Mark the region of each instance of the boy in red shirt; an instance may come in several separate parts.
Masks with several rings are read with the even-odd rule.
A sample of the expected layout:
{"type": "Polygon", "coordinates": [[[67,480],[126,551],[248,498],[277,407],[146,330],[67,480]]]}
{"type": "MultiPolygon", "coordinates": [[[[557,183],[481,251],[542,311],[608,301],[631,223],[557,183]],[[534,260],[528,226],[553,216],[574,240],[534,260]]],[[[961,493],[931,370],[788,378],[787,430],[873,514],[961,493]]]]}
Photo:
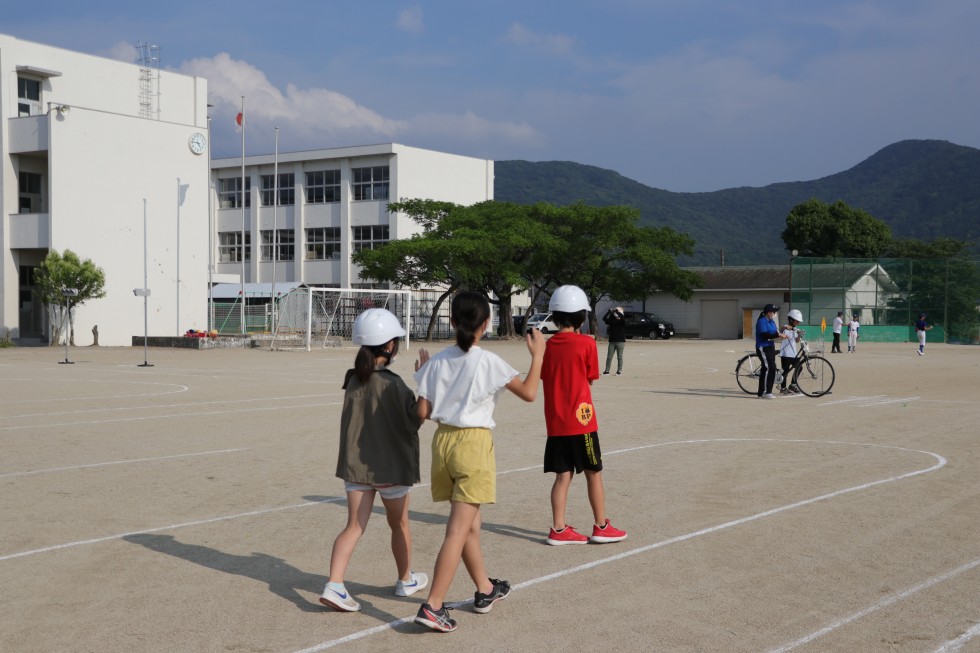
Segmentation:
{"type": "Polygon", "coordinates": [[[548,435],[544,459],[544,472],[557,474],[550,494],[554,521],[546,543],[553,545],[617,542],[626,539],[628,533],[613,527],[605,516],[604,488],[601,474],[602,464],[595,411],[592,401],[590,384],[599,377],[597,346],[594,338],[578,333],[590,308],[586,295],[579,287],[568,285],[557,288],[551,298],[549,306],[553,320],[560,330],[547,341],[541,376],[543,383],[545,416],[548,435]],[[588,494],[595,521],[591,537],[579,533],[564,521],[569,488],[573,475],[585,471],[588,494]]]}

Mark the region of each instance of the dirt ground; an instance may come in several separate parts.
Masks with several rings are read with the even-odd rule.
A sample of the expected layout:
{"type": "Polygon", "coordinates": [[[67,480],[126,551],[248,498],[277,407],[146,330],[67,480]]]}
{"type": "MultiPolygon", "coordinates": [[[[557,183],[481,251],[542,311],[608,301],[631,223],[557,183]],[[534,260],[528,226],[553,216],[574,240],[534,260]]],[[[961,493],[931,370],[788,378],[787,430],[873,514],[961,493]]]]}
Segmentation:
{"type": "MultiPolygon", "coordinates": [[[[550,477],[541,471],[545,435],[541,401],[528,405],[507,394],[497,407],[498,504],[484,507],[483,548],[491,576],[510,579],[515,591],[485,616],[465,603],[452,612],[460,627],[454,634],[430,633],[410,622],[426,592],[406,599],[393,596],[395,571],[380,503],[348,571],[347,586],[364,607],[358,614],[334,613],[319,604],[331,546],[347,518],[341,482],[334,475],[343,372],[353,363],[354,348],[336,348],[308,353],[243,350],[192,351],[151,349],[144,368],[142,348],[73,348],[66,358],[62,348],[0,349],[0,652],[47,651],[393,651],[474,650],[980,652],[980,347],[929,344],[923,358],[912,344],[862,343],[855,354],[830,355],[838,375],[832,394],[820,398],[782,397],[770,402],[740,392],[732,372],[748,341],[669,340],[627,342],[624,376],[604,376],[593,386],[604,458],[608,514],[630,537],[617,544],[548,547],[550,477]]],[[[432,503],[427,486],[432,423],[422,428],[422,483],[411,496],[414,569],[431,574],[449,506],[432,503]]],[[[591,519],[583,477],[572,482],[568,521],[586,532],[591,519]]],[[[486,343],[523,372],[529,359],[522,343],[486,343]]],[[[449,596],[454,602],[472,599],[473,587],[461,566],[449,596]]],[[[395,360],[394,369],[410,381],[415,344],[395,360]]]]}

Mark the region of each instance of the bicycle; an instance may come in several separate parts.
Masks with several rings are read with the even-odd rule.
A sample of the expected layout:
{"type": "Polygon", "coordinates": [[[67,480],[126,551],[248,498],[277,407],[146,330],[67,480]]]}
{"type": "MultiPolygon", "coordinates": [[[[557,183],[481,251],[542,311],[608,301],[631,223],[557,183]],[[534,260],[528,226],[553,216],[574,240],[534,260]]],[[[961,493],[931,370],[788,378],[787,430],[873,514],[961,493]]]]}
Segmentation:
{"type": "MultiPolygon", "coordinates": [[[[831,392],[835,379],[835,371],[829,360],[819,355],[811,355],[809,343],[804,339],[800,339],[800,353],[795,364],[787,371],[791,380],[790,388],[796,388],[808,397],[819,397],[831,392]]],[[[737,363],[735,374],[739,387],[748,394],[757,394],[760,372],[762,365],[761,359],[758,354],[753,352],[742,357],[737,363]]],[[[783,378],[781,370],[777,367],[775,384],[781,384],[783,378]]]]}

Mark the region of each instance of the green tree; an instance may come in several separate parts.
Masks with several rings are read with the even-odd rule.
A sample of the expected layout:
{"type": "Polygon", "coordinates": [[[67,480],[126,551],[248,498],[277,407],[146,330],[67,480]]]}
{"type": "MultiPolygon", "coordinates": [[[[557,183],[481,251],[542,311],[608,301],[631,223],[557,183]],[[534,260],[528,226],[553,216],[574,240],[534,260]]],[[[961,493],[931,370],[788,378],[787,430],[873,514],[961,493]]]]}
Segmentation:
{"type": "Polygon", "coordinates": [[[360,266],[365,277],[416,289],[438,286],[444,288],[432,311],[426,338],[431,338],[439,308],[449,295],[462,288],[481,292],[497,305],[500,318],[499,336],[511,336],[515,334],[511,316],[513,295],[529,288],[526,269],[534,252],[554,246],[554,239],[545,225],[527,220],[527,206],[489,201],[467,207],[429,200],[408,200],[389,204],[389,211],[404,212],[423,228],[423,232],[411,238],[392,241],[374,250],[365,250],[354,255],[351,259],[360,266]]]}
{"type": "Polygon", "coordinates": [[[590,300],[590,331],[597,334],[599,321],[594,311],[598,302],[605,298],[627,301],[643,299],[653,292],[668,292],[686,300],[693,296],[693,289],[704,284],[698,274],[680,269],[675,258],[680,254],[693,254],[694,240],[667,227],[639,226],[639,211],[633,207],[619,206],[596,207],[577,203],[564,207],[542,204],[534,205],[533,215],[536,219],[546,222],[557,237],[557,246],[541,253],[533,269],[543,269],[542,278],[553,286],[573,284],[582,288],[590,300]]]}
{"type": "Polygon", "coordinates": [[[71,345],[75,345],[73,318],[74,310],[89,300],[105,297],[105,275],[102,269],[96,266],[91,259],[82,260],[73,251],[66,249],[62,255],[52,250],[41,263],[35,274],[35,282],[41,301],[48,307],[50,330],[49,345],[57,345],[67,325],[71,327],[67,336],[71,345]],[[66,289],[77,289],[78,295],[70,298],[72,311],[65,315],[65,300],[63,292],[66,289]]]}
{"type": "Polygon", "coordinates": [[[361,276],[381,282],[388,282],[416,290],[434,287],[445,288],[432,308],[425,338],[431,340],[441,304],[453,293],[463,286],[466,280],[460,273],[462,252],[436,231],[447,215],[462,207],[453,203],[428,200],[411,199],[401,202],[390,202],[387,209],[391,213],[403,212],[423,228],[423,232],[410,238],[391,241],[381,247],[356,253],[352,257],[352,261],[361,267],[361,276]]]}
{"type": "Polygon", "coordinates": [[[831,205],[813,198],[792,208],[786,219],[786,227],[780,236],[789,251],[797,250],[800,256],[825,257],[874,258],[880,256],[891,242],[891,232],[887,225],[864,210],[853,208],[839,200],[831,205]]]}

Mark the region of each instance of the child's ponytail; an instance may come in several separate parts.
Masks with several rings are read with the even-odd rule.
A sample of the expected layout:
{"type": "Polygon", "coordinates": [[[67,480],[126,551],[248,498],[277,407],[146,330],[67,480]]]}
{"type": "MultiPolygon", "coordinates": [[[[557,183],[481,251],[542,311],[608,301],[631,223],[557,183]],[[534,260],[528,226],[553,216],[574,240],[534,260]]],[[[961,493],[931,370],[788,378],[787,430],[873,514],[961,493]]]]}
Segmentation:
{"type": "Polygon", "coordinates": [[[367,382],[374,371],[377,363],[377,358],[382,357],[386,359],[386,365],[398,352],[398,340],[393,338],[393,346],[391,351],[386,351],[387,343],[380,345],[371,346],[363,345],[359,349],[354,362],[354,374],[362,384],[367,382]]]}
{"type": "Polygon", "coordinates": [[[454,297],[451,306],[451,314],[452,322],[456,332],[456,342],[460,349],[466,352],[474,345],[479,331],[490,316],[490,308],[488,300],[482,295],[475,292],[468,291],[459,293],[454,297]]]}

